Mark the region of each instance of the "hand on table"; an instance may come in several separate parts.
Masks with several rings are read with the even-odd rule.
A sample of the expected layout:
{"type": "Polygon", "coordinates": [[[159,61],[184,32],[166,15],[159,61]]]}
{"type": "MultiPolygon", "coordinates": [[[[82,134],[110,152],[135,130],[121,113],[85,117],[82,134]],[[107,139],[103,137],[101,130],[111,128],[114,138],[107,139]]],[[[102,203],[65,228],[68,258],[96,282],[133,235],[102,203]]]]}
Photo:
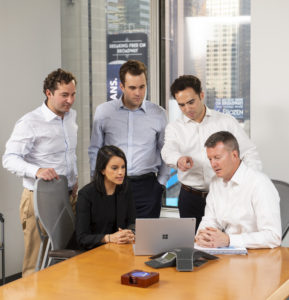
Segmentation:
{"type": "Polygon", "coordinates": [[[229,235],[225,233],[218,229],[210,227],[207,227],[207,228],[199,230],[199,231],[196,237],[196,241],[199,246],[204,247],[212,248],[223,247],[229,246],[230,242],[229,235]]]}
{"type": "Polygon", "coordinates": [[[119,228],[120,229],[116,232],[112,234],[110,234],[110,242],[118,244],[122,244],[131,243],[134,241],[134,234],[131,230],[127,229],[123,229],[119,228]]]}

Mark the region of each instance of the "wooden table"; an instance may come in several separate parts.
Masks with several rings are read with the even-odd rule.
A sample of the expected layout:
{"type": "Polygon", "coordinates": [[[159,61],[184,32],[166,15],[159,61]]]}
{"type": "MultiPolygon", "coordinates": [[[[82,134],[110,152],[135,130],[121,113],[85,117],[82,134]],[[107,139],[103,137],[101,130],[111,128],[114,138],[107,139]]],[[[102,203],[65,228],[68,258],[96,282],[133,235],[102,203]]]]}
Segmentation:
{"type": "Polygon", "coordinates": [[[46,299],[115,299],[135,299],[150,299],[167,300],[172,299],[176,300],[183,299],[218,299],[223,300],[246,299],[265,299],[271,295],[289,279],[289,248],[250,250],[248,255],[244,256],[240,255],[222,255],[218,261],[212,261],[196,269],[192,272],[179,272],[174,268],[159,269],[160,277],[159,282],[147,288],[140,288],[120,285],[120,276],[135,269],[141,269],[147,271],[157,271],[143,264],[148,258],[143,256],[133,256],[132,245],[121,245],[107,244],[68,260],[26,277],[7,284],[0,288],[0,299],[8,300],[35,299],[39,300],[46,299]]]}

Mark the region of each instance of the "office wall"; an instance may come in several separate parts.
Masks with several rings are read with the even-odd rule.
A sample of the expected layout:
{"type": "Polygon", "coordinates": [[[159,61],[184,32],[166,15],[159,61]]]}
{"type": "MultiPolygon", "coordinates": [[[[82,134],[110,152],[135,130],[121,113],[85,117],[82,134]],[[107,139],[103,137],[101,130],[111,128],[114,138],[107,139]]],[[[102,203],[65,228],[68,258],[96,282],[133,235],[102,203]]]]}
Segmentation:
{"type": "Polygon", "coordinates": [[[272,178],[283,180],[289,182],[289,171],[288,173],[289,159],[288,151],[289,147],[289,135],[288,131],[289,125],[289,49],[289,19],[288,15],[289,9],[289,0],[277,0],[279,1],[270,0],[266,1],[260,0],[251,1],[252,9],[252,29],[251,36],[252,40],[251,57],[251,136],[258,148],[264,165],[264,171],[272,178]]]}
{"type": "MultiPolygon", "coordinates": [[[[60,0],[0,0],[0,87],[1,95],[0,126],[0,149],[1,157],[5,149],[5,143],[9,137],[16,121],[25,113],[39,106],[44,99],[42,91],[43,80],[48,73],[61,65],[60,0]]],[[[6,252],[6,272],[7,276],[21,271],[23,252],[23,237],[19,217],[19,205],[22,188],[21,179],[0,167],[0,188],[1,192],[0,211],[5,214],[6,252]]]]}

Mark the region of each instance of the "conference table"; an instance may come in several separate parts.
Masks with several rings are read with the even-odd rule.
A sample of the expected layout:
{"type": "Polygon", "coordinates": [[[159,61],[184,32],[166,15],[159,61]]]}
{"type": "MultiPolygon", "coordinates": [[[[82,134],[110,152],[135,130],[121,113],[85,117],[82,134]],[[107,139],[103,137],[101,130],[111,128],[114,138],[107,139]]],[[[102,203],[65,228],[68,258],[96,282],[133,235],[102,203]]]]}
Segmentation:
{"type": "MultiPolygon", "coordinates": [[[[134,256],[131,244],[127,245],[106,244],[65,261],[56,264],[38,272],[12,282],[0,287],[0,299],[8,300],[35,299],[39,300],[46,299],[127,299],[152,299],[165,300],[172,299],[176,300],[183,299],[247,299],[266,299],[275,293],[281,295],[279,291],[288,285],[289,273],[289,248],[284,248],[249,250],[247,255],[219,255],[219,259],[194,268],[193,272],[178,272],[175,267],[154,270],[143,263],[148,260],[148,256],[134,256]],[[121,275],[136,269],[151,272],[159,272],[159,281],[146,288],[134,287],[121,284],[121,275]]],[[[285,299],[280,296],[271,299],[285,299]]]]}

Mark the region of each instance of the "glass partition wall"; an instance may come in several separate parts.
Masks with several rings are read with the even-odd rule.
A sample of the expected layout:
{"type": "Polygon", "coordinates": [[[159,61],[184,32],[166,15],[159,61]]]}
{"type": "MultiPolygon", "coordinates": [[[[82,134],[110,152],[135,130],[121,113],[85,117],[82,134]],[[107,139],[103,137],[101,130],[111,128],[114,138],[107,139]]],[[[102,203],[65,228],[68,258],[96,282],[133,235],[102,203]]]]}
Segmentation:
{"type": "Polygon", "coordinates": [[[79,177],[79,186],[81,187],[90,181],[90,170],[87,150],[89,145],[93,118],[96,107],[102,103],[120,96],[118,76],[118,70],[123,61],[130,59],[139,59],[148,65],[149,77],[147,96],[153,101],[158,103],[160,97],[156,97],[158,84],[158,66],[156,59],[158,40],[157,29],[151,35],[151,23],[155,28],[158,18],[158,1],[142,0],[61,0],[62,56],[62,67],[74,73],[78,79],[77,95],[74,107],[77,111],[77,121],[79,126],[78,135],[78,145],[77,150],[79,177]],[[152,13],[157,17],[151,18],[152,13]]]}

